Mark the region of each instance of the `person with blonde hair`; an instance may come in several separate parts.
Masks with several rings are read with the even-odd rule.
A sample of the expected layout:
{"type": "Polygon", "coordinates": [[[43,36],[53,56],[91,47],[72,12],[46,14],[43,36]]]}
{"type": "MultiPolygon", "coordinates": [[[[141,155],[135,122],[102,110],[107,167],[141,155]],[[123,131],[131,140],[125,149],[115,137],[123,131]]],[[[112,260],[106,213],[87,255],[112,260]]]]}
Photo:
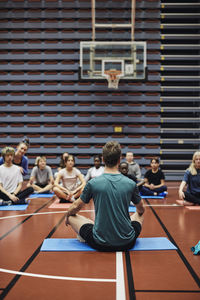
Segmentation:
{"type": "Polygon", "coordinates": [[[32,186],[36,194],[37,193],[43,193],[48,192],[52,189],[54,182],[52,171],[50,166],[46,165],[46,157],[44,156],[38,156],[40,157],[36,157],[35,165],[36,165],[33,169],[31,173],[31,176],[29,181],[28,186],[32,186]]]}
{"type": "Polygon", "coordinates": [[[200,151],[196,151],[193,155],[192,162],[189,167],[186,171],[185,173],[182,181],[179,188],[179,198],[182,200],[177,200],[177,203],[183,205],[193,205],[197,204],[200,205],[200,151]],[[185,192],[184,189],[186,186],[187,186],[187,188],[185,192]]]}
{"type": "Polygon", "coordinates": [[[33,188],[31,187],[25,188],[22,192],[22,187],[23,179],[20,167],[16,166],[13,162],[14,157],[15,153],[15,149],[11,147],[4,147],[1,152],[4,163],[0,166],[0,205],[22,204],[28,203],[26,198],[33,192],[33,188]]]}
{"type": "MultiPolygon", "coordinates": [[[[28,150],[28,149],[30,145],[29,140],[28,138],[24,138],[17,146],[14,154],[13,163],[14,164],[20,167],[20,170],[23,176],[27,175],[28,173],[28,159],[26,155],[25,155],[28,150]]],[[[4,159],[2,156],[0,159],[0,165],[4,164],[4,159]]]]}

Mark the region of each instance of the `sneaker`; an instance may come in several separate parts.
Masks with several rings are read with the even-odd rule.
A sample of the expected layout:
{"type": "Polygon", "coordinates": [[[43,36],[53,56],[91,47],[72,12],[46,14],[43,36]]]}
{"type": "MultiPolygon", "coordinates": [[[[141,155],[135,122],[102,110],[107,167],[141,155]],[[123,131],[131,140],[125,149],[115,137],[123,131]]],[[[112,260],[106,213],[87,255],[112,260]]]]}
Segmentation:
{"type": "Polygon", "coordinates": [[[194,252],[195,255],[199,255],[200,253],[200,241],[199,241],[196,246],[191,248],[191,251],[194,252]]]}
{"type": "Polygon", "coordinates": [[[78,233],[77,238],[80,242],[85,243],[85,241],[78,233]]]}
{"type": "Polygon", "coordinates": [[[11,200],[7,201],[6,201],[2,199],[0,199],[0,206],[8,206],[12,205],[12,201],[11,200]]]}
{"type": "Polygon", "coordinates": [[[161,192],[163,193],[159,193],[158,196],[163,196],[164,197],[169,193],[165,192],[161,192]]]}
{"type": "Polygon", "coordinates": [[[72,203],[70,201],[63,198],[60,198],[60,202],[58,203],[72,203]]]}

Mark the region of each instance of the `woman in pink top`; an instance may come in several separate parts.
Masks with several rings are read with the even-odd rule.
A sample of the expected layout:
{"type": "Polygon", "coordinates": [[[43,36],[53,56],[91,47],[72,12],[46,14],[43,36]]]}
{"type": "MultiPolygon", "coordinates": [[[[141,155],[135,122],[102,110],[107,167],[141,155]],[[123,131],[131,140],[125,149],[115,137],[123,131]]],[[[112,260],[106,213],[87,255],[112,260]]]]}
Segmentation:
{"type": "Polygon", "coordinates": [[[56,195],[60,198],[60,203],[72,202],[77,198],[79,197],[85,185],[85,182],[84,177],[78,169],[74,167],[75,161],[74,156],[72,155],[68,155],[65,159],[65,168],[59,171],[55,181],[53,190],[56,195]],[[62,182],[62,185],[58,183],[62,182]]]}

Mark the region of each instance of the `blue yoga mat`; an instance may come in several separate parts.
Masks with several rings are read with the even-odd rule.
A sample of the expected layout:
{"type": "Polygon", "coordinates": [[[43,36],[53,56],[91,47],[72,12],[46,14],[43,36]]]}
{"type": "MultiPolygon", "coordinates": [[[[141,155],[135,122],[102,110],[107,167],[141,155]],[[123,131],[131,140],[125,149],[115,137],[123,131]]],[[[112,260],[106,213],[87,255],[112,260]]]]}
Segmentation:
{"type": "Polygon", "coordinates": [[[129,206],[129,212],[136,212],[136,207],[134,206],[129,206]]]}
{"type": "Polygon", "coordinates": [[[28,206],[28,204],[21,204],[17,205],[13,205],[5,206],[0,206],[0,211],[19,211],[26,210],[26,209],[28,206]]]}
{"type": "MultiPolygon", "coordinates": [[[[56,239],[51,238],[53,239],[45,239],[42,245],[41,250],[42,251],[59,251],[57,252],[66,251],[97,251],[95,250],[85,243],[83,243],[76,239],[56,239]]],[[[130,251],[152,250],[175,250],[177,249],[167,238],[163,237],[154,237],[152,238],[138,238],[135,245],[130,251]]]]}
{"type": "Polygon", "coordinates": [[[45,193],[47,194],[32,194],[27,198],[48,198],[53,196],[55,194],[49,193],[45,193]]]}

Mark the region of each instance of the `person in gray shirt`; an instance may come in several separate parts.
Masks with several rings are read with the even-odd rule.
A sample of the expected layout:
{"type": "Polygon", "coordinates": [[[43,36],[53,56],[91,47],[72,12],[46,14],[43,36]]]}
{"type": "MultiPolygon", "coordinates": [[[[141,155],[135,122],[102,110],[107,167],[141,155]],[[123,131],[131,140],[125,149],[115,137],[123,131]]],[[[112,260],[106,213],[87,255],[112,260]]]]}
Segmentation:
{"type": "Polygon", "coordinates": [[[128,163],[129,167],[128,174],[134,175],[137,179],[139,181],[141,181],[141,172],[139,164],[134,161],[134,156],[132,152],[127,152],[126,155],[126,162],[128,163]]]}
{"type": "Polygon", "coordinates": [[[43,193],[48,192],[52,189],[54,182],[52,171],[50,166],[46,165],[46,157],[42,156],[36,158],[36,165],[33,169],[31,173],[31,176],[28,185],[33,187],[35,193],[43,193]]]}

